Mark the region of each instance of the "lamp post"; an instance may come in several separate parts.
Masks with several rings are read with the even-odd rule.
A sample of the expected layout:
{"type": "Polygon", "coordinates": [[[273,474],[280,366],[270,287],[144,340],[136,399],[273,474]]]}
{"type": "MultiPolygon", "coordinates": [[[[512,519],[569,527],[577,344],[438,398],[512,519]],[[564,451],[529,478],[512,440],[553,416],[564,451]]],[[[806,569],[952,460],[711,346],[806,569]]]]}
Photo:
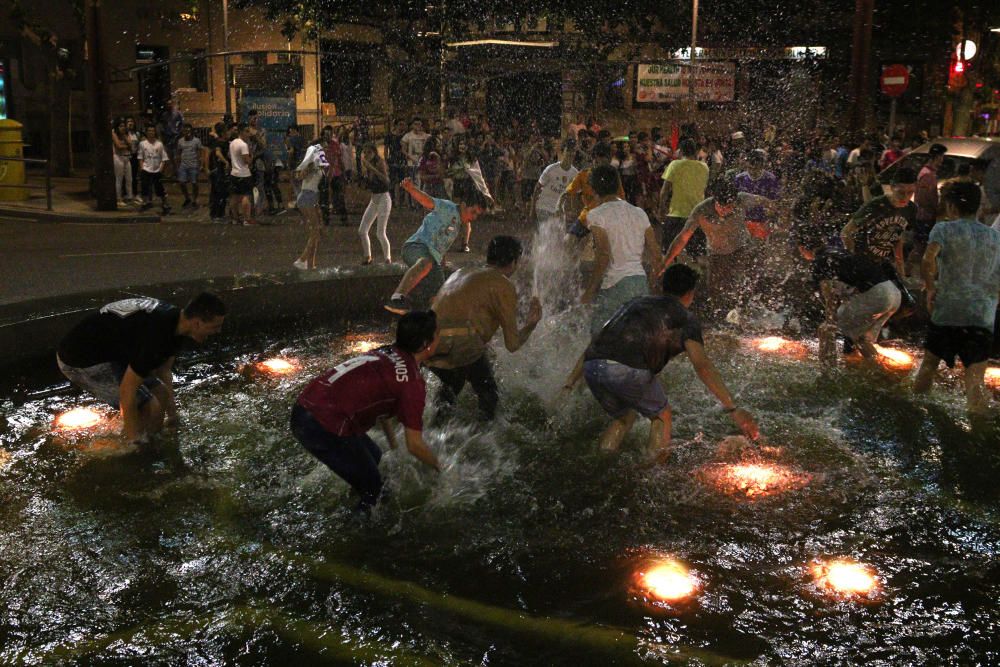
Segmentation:
{"type": "Polygon", "coordinates": [[[697,108],[696,85],[696,72],[695,57],[697,45],[697,34],[699,7],[699,0],[692,0],[692,12],[691,41],[689,57],[689,78],[688,85],[689,103],[691,107],[691,113],[693,114],[697,108]]]}
{"type": "Polygon", "coordinates": [[[228,22],[228,0],[222,0],[223,12],[223,40],[224,62],[225,98],[225,112],[227,115],[231,114],[230,75],[229,69],[228,44],[228,35],[229,31],[228,22]]]}

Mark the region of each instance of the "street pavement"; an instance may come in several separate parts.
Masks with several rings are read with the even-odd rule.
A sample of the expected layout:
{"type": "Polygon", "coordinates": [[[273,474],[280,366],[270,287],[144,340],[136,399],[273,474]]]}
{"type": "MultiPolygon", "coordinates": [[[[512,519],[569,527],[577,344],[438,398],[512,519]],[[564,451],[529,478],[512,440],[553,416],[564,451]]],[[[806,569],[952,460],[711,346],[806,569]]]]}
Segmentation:
{"type": "MultiPolygon", "coordinates": [[[[138,287],[143,285],[227,276],[294,271],[292,264],[303,248],[307,235],[296,210],[260,218],[264,224],[248,227],[210,224],[206,205],[194,212],[179,210],[180,197],[172,197],[176,213],[163,217],[159,223],[121,222],[122,214],[81,213],[73,222],[40,222],[6,216],[0,207],[0,304],[106,289],[138,287]]],[[[357,228],[367,199],[364,192],[352,188],[348,198],[349,226],[330,225],[321,244],[317,262],[320,267],[360,265],[362,257],[357,228]]],[[[470,254],[460,253],[461,241],[457,240],[446,260],[456,265],[482,261],[488,239],[499,233],[512,234],[526,239],[533,229],[512,215],[486,215],[474,224],[470,254]]],[[[403,243],[419,225],[422,213],[396,205],[387,230],[397,259],[403,243]]],[[[80,201],[61,192],[56,209],[73,211],[70,200],[80,201]]],[[[371,238],[376,263],[380,261],[380,251],[373,228],[371,238]]]]}

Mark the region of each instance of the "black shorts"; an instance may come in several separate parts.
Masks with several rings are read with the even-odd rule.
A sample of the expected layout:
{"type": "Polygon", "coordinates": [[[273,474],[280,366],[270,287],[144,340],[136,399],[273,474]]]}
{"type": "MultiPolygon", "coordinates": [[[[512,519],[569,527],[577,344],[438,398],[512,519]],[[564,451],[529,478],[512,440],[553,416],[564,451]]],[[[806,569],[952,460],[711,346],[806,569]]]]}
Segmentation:
{"type": "Polygon", "coordinates": [[[240,177],[230,176],[230,194],[235,195],[245,195],[250,196],[253,194],[254,180],[253,176],[245,177],[240,177]]]}
{"type": "Polygon", "coordinates": [[[912,228],[912,237],[914,242],[926,245],[929,239],[930,232],[937,222],[930,220],[924,221],[920,220],[916,220],[912,228]]]}
{"type": "Polygon", "coordinates": [[[989,360],[993,343],[993,332],[985,328],[976,327],[941,326],[930,323],[924,347],[929,352],[945,361],[949,368],[954,367],[956,355],[962,362],[963,366],[967,368],[973,364],[985,362],[989,360]]]}

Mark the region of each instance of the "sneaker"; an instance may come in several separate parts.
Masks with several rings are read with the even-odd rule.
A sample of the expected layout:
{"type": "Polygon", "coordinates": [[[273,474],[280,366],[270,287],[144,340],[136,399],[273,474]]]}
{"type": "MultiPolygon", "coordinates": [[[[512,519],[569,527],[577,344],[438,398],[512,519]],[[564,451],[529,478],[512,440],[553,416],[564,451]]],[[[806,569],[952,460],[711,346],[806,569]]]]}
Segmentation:
{"type": "Polygon", "coordinates": [[[255,226],[259,224],[256,220],[250,219],[242,221],[243,226],[255,226]]]}
{"type": "Polygon", "coordinates": [[[308,270],[308,263],[305,261],[300,259],[293,262],[293,267],[300,270],[308,270]]]}
{"type": "Polygon", "coordinates": [[[410,310],[410,300],[405,295],[400,297],[391,298],[384,306],[385,309],[390,312],[399,315],[406,315],[410,310]]]}
{"type": "Polygon", "coordinates": [[[471,253],[471,249],[469,245],[465,244],[463,244],[462,248],[462,252],[465,253],[471,253]]]}
{"type": "Polygon", "coordinates": [[[122,199],[118,199],[117,202],[117,207],[120,208],[127,206],[127,205],[126,201],[122,199]]]}
{"type": "Polygon", "coordinates": [[[212,224],[226,224],[226,219],[222,218],[212,218],[211,221],[212,224]]]}

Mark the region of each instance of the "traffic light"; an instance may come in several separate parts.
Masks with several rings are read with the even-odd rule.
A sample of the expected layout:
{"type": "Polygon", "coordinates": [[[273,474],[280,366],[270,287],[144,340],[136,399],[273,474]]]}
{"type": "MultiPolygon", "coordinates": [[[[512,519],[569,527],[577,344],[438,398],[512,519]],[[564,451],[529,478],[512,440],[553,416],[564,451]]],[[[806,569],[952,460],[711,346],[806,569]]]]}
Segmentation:
{"type": "Polygon", "coordinates": [[[948,87],[951,92],[955,92],[965,87],[967,82],[966,79],[966,73],[968,69],[968,62],[953,54],[950,62],[948,82],[948,87]]]}

